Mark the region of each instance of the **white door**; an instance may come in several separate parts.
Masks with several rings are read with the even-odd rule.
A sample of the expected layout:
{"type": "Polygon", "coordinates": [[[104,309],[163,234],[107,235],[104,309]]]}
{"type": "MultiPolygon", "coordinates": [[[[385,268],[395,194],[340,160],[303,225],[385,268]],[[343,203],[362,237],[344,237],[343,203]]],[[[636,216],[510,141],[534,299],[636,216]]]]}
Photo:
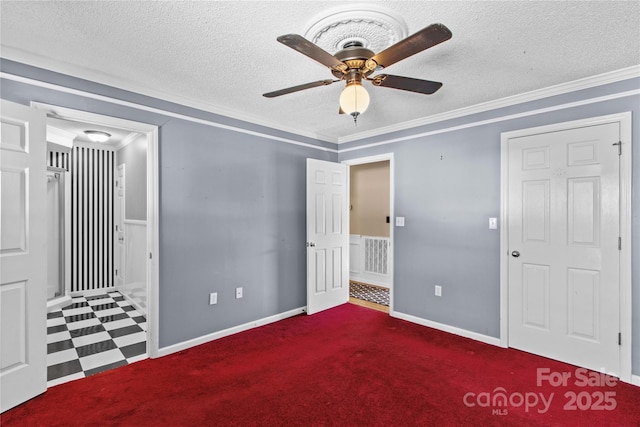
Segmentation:
{"type": "Polygon", "coordinates": [[[0,376],[0,411],[5,411],[45,391],[46,387],[46,312],[47,231],[46,213],[47,209],[46,176],[46,121],[44,113],[24,106],[2,101],[0,143],[0,376]]]}
{"type": "Polygon", "coordinates": [[[348,271],[348,248],[349,242],[347,208],[347,165],[312,159],[307,160],[307,313],[312,314],[348,302],[349,296],[348,271]]]}
{"type": "Polygon", "coordinates": [[[620,292],[618,237],[619,233],[619,159],[617,143],[620,139],[619,123],[610,123],[509,139],[508,229],[509,241],[509,346],[590,369],[620,374],[619,326],[620,292]]]}
{"type": "Polygon", "coordinates": [[[115,211],[114,219],[115,227],[115,247],[114,261],[115,285],[120,286],[124,285],[125,263],[125,232],[124,228],[125,206],[125,164],[117,165],[115,188],[116,186],[115,211]]]}

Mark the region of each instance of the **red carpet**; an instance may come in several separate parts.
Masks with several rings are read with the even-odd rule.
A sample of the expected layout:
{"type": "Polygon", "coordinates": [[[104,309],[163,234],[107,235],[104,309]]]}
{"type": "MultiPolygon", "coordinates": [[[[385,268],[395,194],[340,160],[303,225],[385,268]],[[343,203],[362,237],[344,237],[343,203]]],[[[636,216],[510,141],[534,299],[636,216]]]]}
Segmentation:
{"type": "Polygon", "coordinates": [[[584,375],[572,366],[514,350],[499,348],[399,320],[380,312],[347,304],[313,316],[299,316],[219,340],[155,360],[150,359],[80,380],[53,387],[44,394],[2,415],[1,426],[83,426],[87,425],[222,426],[316,426],[581,425],[640,426],[640,388],[622,383],[597,385],[602,379],[589,377],[592,385],[582,385],[584,375]],[[553,386],[546,378],[537,386],[538,368],[547,369],[547,379],[570,375],[565,384],[553,386]]]}

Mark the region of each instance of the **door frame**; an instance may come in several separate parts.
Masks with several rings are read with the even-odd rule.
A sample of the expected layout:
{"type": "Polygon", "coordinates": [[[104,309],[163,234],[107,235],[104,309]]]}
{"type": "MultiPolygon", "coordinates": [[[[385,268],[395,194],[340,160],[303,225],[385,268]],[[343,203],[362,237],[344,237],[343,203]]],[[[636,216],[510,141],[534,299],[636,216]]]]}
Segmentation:
{"type": "Polygon", "coordinates": [[[500,250],[500,346],[509,348],[508,329],[508,265],[509,261],[508,210],[508,192],[509,182],[508,177],[509,139],[543,133],[550,133],[580,127],[592,126],[610,123],[619,123],[621,144],[622,149],[620,159],[620,234],[622,241],[620,256],[620,303],[619,307],[621,342],[620,349],[620,381],[632,383],[632,304],[631,293],[632,289],[631,274],[631,222],[632,136],[631,131],[632,119],[631,112],[621,113],[554,124],[501,133],[501,187],[500,250]]]}
{"type": "MultiPolygon", "coordinates": [[[[389,198],[390,229],[389,236],[390,245],[389,256],[389,267],[390,283],[389,294],[390,298],[389,305],[389,315],[394,316],[394,262],[394,237],[395,221],[394,208],[395,192],[394,153],[386,153],[382,154],[345,160],[340,162],[347,165],[347,206],[350,206],[351,201],[350,186],[350,170],[351,166],[385,161],[389,161],[389,183],[390,187],[389,198]]],[[[349,230],[350,228],[350,215],[347,216],[349,230]]]]}
{"type": "Polygon", "coordinates": [[[154,125],[78,110],[32,101],[30,107],[45,111],[48,117],[54,117],[58,119],[69,120],[90,124],[121,128],[146,135],[147,141],[147,248],[149,254],[146,259],[148,309],[147,314],[147,351],[148,357],[153,358],[159,357],[159,341],[158,337],[159,319],[159,165],[158,161],[159,137],[158,127],[154,125]]]}
{"type": "MultiPolygon", "coordinates": [[[[124,226],[126,207],[126,164],[115,164],[115,174],[114,178],[121,183],[124,182],[124,193],[122,199],[117,193],[114,198],[115,211],[121,216],[120,221],[121,231],[124,236],[124,226]],[[119,174],[121,168],[122,172],[122,179],[119,174]]],[[[117,260],[117,265],[120,270],[118,275],[117,268],[115,275],[114,273],[115,286],[122,285],[120,281],[121,277],[124,281],[124,273],[126,269],[125,263],[123,261],[124,255],[125,253],[124,244],[121,243],[117,231],[114,235],[114,268],[117,260]]],[[[119,192],[119,186],[117,184],[114,191],[119,192]]],[[[117,155],[117,150],[113,153],[117,155]]]]}

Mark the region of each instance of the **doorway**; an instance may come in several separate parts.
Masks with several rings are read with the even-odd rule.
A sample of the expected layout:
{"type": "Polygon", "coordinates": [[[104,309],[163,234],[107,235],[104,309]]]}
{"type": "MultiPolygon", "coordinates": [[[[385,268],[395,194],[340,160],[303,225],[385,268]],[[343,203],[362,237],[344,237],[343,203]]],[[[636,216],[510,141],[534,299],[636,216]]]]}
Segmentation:
{"type": "Polygon", "coordinates": [[[628,382],[631,376],[630,237],[630,222],[628,207],[631,174],[630,155],[630,114],[616,115],[506,133],[502,137],[502,200],[501,267],[502,344],[579,366],[608,373],[628,382]]]}
{"type": "Polygon", "coordinates": [[[393,154],[382,155],[349,160],[342,162],[349,166],[348,182],[349,194],[349,226],[350,230],[349,267],[350,302],[356,304],[388,313],[392,311],[393,303],[393,228],[392,224],[393,214],[393,154]]]}
{"type": "Polygon", "coordinates": [[[158,346],[154,331],[157,327],[157,188],[157,127],[149,125],[54,106],[32,103],[38,109],[45,110],[48,116],[48,126],[63,129],[66,133],[76,134],[71,154],[70,177],[72,184],[70,275],[72,280],[70,304],[48,314],[47,327],[49,386],[131,363],[144,358],[157,356],[158,346]],[[130,194],[134,200],[125,210],[125,194],[121,194],[121,221],[116,221],[116,204],[118,192],[118,166],[123,169],[128,164],[130,194]],[[85,141],[84,130],[97,130],[109,134],[111,143],[85,141]],[[123,249],[116,254],[119,238],[123,249]],[[124,278],[123,283],[117,283],[116,277],[124,278]],[[117,264],[116,256],[123,261],[117,264]]]}

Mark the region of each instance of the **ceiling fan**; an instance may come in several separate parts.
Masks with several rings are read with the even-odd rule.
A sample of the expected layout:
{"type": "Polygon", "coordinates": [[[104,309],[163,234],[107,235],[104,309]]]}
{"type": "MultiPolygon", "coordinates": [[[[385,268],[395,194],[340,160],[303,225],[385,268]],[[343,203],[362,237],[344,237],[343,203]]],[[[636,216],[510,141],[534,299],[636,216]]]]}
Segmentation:
{"type": "Polygon", "coordinates": [[[357,121],[358,116],[365,111],[369,104],[369,95],[362,85],[363,80],[371,81],[374,86],[379,86],[425,94],[434,94],[443,84],[439,82],[386,74],[380,74],[370,77],[374,71],[387,67],[406,58],[443,42],[451,38],[452,34],[448,28],[442,24],[435,23],[400,41],[377,54],[366,48],[358,41],[351,41],[344,44],[343,49],[332,55],[315,44],[296,34],[289,34],[278,37],[277,41],[303,54],[329,68],[336,79],[327,79],[299,85],[263,94],[267,99],[315,87],[324,86],[340,81],[346,81],[346,86],[340,97],[340,114],[349,114],[357,121]]]}

